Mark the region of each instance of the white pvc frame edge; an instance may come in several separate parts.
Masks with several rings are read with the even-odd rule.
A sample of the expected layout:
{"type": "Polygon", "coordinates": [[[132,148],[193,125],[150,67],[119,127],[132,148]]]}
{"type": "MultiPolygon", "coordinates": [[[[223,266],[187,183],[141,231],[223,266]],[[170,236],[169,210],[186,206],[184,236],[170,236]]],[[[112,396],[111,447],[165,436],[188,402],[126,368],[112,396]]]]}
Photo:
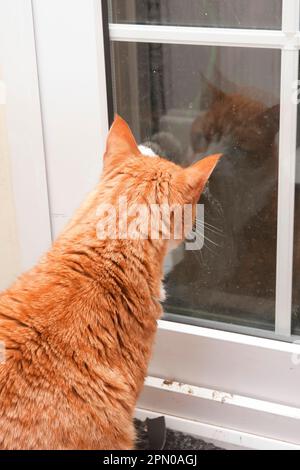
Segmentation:
{"type": "Polygon", "coordinates": [[[21,260],[21,271],[28,270],[51,245],[51,228],[49,208],[43,136],[35,46],[35,42],[32,11],[32,5],[30,0],[2,0],[0,6],[0,30],[1,40],[0,49],[3,77],[7,87],[7,122],[12,172],[12,178],[21,260]]]}
{"type": "Polygon", "coordinates": [[[234,344],[241,344],[258,348],[299,355],[300,358],[300,343],[292,343],[286,342],[254,336],[213,329],[181,323],[172,322],[163,320],[159,320],[158,323],[159,329],[176,333],[180,333],[216,340],[230,342],[234,344]]]}
{"type": "Polygon", "coordinates": [[[285,33],[290,34],[298,33],[299,31],[299,0],[283,0],[282,5],[282,29],[285,33]]]}
{"type": "Polygon", "coordinates": [[[174,381],[166,381],[162,378],[148,376],[145,382],[145,387],[149,387],[153,389],[162,390],[175,394],[190,396],[204,400],[225,404],[233,407],[237,407],[251,410],[296,420],[300,421],[300,408],[290,406],[258,399],[256,399],[246,396],[237,395],[230,394],[221,390],[207,389],[209,388],[195,386],[190,384],[181,383],[174,381]]]}
{"type": "Polygon", "coordinates": [[[280,30],[266,30],[244,29],[192,27],[182,26],[146,25],[110,23],[109,27],[110,33],[110,40],[115,41],[159,43],[176,44],[201,45],[238,47],[269,48],[279,49],[284,48],[295,48],[298,44],[298,38],[296,33],[292,34],[286,34],[280,30]]]}
{"type": "MultiPolygon", "coordinates": [[[[206,423],[211,426],[223,427],[234,432],[255,434],[257,438],[280,441],[300,450],[299,431],[300,408],[282,405],[280,403],[256,399],[246,396],[231,394],[218,389],[208,389],[170,380],[165,380],[159,377],[148,377],[145,383],[144,390],[138,402],[138,408],[152,411],[162,415],[172,415],[185,420],[189,423],[206,423]]],[[[187,432],[192,433],[192,427],[187,432]]]]}
{"type": "Polygon", "coordinates": [[[102,28],[101,2],[92,0],[56,0],[48,1],[32,0],[41,95],[42,110],[49,191],[50,209],[54,238],[58,235],[81,202],[97,183],[101,170],[108,127],[107,105],[102,28]],[[69,181],[67,191],[64,184],[66,177],[69,181]],[[68,177],[71,168],[72,178],[68,177]]]}
{"type": "MultiPolygon", "coordinates": [[[[171,415],[164,415],[166,419],[166,424],[168,428],[195,436],[205,441],[229,450],[243,449],[256,450],[299,450],[300,446],[286,442],[268,438],[261,436],[247,433],[194,420],[186,419],[171,415]]],[[[161,414],[144,408],[137,408],[135,414],[136,418],[143,421],[147,418],[156,418],[162,415],[161,414]]]]}
{"type": "Polygon", "coordinates": [[[102,6],[101,1],[94,0],[95,18],[96,25],[95,26],[97,41],[98,76],[99,90],[99,102],[102,104],[101,109],[101,120],[102,124],[101,128],[102,134],[101,138],[102,138],[103,149],[105,149],[105,145],[107,134],[109,130],[108,106],[107,97],[106,73],[105,58],[105,49],[103,33],[102,18],[102,6]],[[104,92],[104,97],[103,94],[103,90],[104,92]]]}
{"type": "Polygon", "coordinates": [[[295,180],[296,158],[297,107],[296,101],[293,104],[292,95],[294,91],[293,85],[298,81],[298,60],[299,55],[298,51],[282,50],[281,67],[281,91],[280,114],[279,153],[278,194],[278,205],[277,248],[276,287],[275,329],[275,333],[283,336],[290,337],[292,329],[292,319],[291,314],[293,279],[294,224],[295,180]]]}
{"type": "MultiPolygon", "coordinates": [[[[279,137],[278,195],[277,257],[276,278],[275,333],[283,336],[290,337],[292,332],[292,300],[293,278],[294,220],[296,152],[297,114],[297,101],[293,99],[294,85],[298,83],[299,61],[299,49],[283,48],[281,58],[280,128],[279,137]]],[[[299,34],[299,0],[283,0],[283,30],[288,37],[299,34]]]]}

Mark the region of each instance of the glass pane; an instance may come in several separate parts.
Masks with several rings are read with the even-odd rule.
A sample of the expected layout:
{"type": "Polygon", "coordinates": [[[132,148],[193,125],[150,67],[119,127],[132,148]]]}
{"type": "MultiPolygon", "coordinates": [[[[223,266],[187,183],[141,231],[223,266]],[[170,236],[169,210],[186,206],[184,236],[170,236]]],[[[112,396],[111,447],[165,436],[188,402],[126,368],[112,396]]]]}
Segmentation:
{"type": "Polygon", "coordinates": [[[156,0],[109,0],[110,12],[110,20],[117,23],[159,24],[168,25],[176,25],[241,28],[274,29],[281,29],[282,0],[183,0],[164,0],[160,1],[156,0]]]}
{"type": "Polygon", "coordinates": [[[182,165],[187,165],[210,153],[223,152],[224,156],[215,171],[201,200],[205,208],[205,245],[201,251],[186,251],[182,246],[167,259],[165,281],[168,298],[164,311],[188,317],[217,320],[267,329],[274,329],[275,293],[277,203],[277,162],[278,158],[277,137],[279,121],[280,51],[273,50],[152,44],[118,43],[112,44],[112,61],[115,110],[128,121],[140,143],[148,142],[159,154],[182,165]]]}

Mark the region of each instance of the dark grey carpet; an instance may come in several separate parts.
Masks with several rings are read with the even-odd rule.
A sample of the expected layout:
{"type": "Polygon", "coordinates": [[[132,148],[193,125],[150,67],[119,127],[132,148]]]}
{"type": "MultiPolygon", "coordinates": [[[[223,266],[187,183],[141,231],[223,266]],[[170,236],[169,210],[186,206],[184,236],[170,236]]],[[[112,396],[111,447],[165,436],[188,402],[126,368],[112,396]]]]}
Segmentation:
{"type": "MultiPolygon", "coordinates": [[[[166,444],[163,450],[223,450],[211,444],[207,443],[192,436],[179,432],[167,429],[167,435],[166,444]]],[[[145,423],[137,420],[134,421],[136,426],[138,439],[137,440],[137,448],[140,450],[151,450],[149,446],[147,431],[145,423]]]]}

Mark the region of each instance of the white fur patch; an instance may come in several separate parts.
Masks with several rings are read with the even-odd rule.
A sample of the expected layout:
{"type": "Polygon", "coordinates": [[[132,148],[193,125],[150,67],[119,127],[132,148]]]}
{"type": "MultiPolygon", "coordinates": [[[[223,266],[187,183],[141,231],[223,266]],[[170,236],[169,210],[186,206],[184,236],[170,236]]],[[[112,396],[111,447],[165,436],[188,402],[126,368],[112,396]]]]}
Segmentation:
{"type": "Polygon", "coordinates": [[[163,302],[165,301],[167,296],[166,297],[166,293],[163,283],[161,283],[160,290],[160,301],[163,302]]]}
{"type": "Polygon", "coordinates": [[[146,156],[153,157],[157,157],[157,156],[150,148],[143,145],[141,145],[138,147],[141,153],[146,156]]]}

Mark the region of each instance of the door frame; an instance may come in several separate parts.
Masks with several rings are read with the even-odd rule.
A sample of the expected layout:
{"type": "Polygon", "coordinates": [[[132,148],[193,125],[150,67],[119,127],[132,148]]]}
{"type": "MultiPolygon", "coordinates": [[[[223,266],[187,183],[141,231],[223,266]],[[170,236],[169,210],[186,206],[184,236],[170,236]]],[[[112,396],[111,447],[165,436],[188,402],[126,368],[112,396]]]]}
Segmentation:
{"type": "Polygon", "coordinates": [[[29,269],[36,261],[51,245],[51,227],[44,142],[38,75],[35,44],[35,38],[32,11],[32,5],[30,0],[2,0],[0,4],[0,60],[2,75],[6,90],[6,116],[9,148],[11,157],[11,167],[13,191],[21,260],[21,272],[29,269]]]}

